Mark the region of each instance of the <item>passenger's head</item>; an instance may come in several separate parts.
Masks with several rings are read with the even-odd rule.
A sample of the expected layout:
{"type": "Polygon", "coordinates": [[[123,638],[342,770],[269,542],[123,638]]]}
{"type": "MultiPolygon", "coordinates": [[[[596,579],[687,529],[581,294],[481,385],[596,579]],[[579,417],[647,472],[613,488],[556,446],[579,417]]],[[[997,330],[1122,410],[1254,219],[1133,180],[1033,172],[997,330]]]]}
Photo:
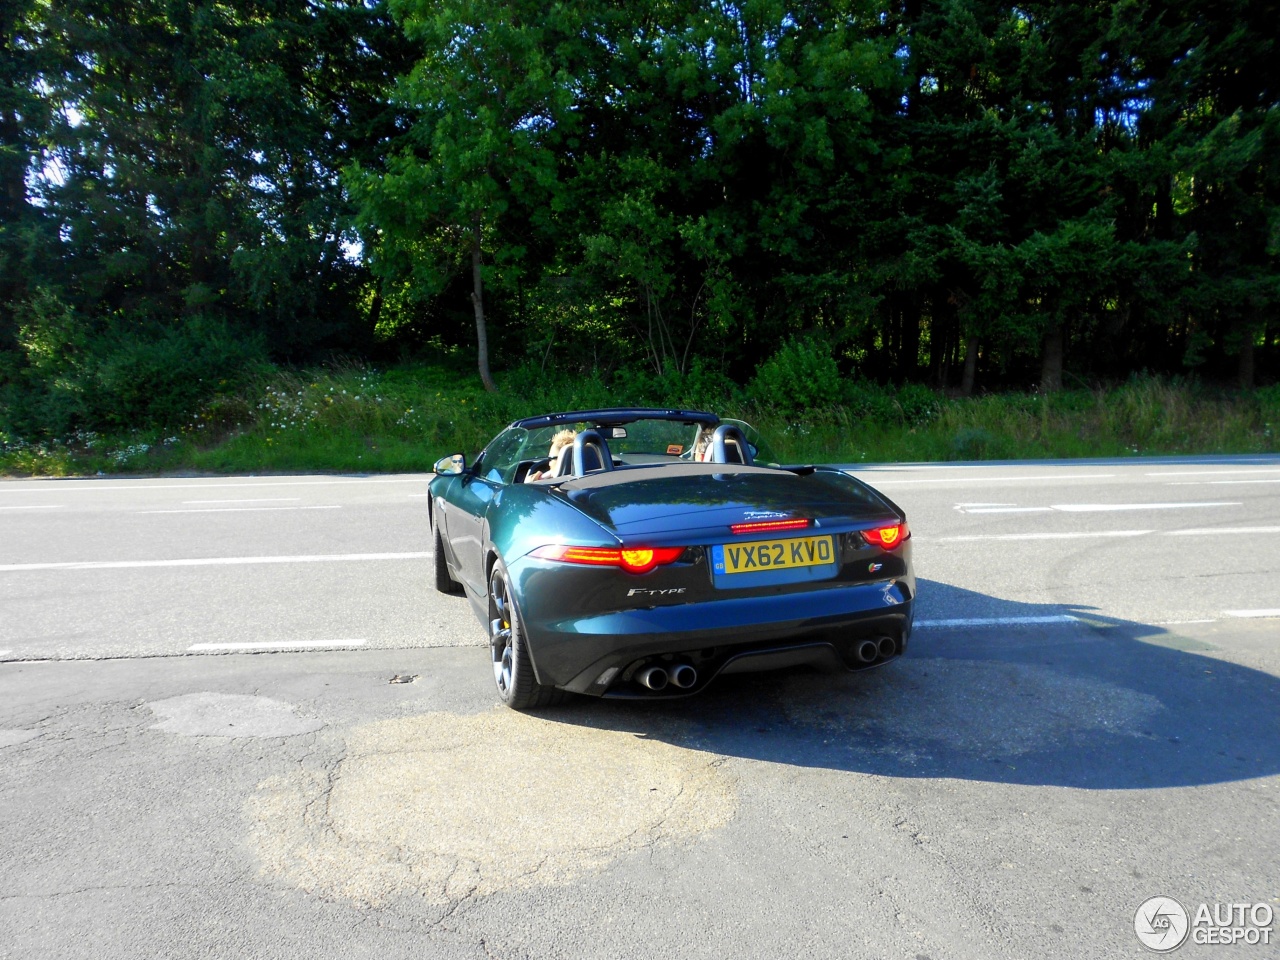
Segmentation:
{"type": "Polygon", "coordinates": [[[714,428],[702,427],[695,442],[692,457],[693,461],[704,461],[710,459],[709,452],[714,432],[714,428]]]}

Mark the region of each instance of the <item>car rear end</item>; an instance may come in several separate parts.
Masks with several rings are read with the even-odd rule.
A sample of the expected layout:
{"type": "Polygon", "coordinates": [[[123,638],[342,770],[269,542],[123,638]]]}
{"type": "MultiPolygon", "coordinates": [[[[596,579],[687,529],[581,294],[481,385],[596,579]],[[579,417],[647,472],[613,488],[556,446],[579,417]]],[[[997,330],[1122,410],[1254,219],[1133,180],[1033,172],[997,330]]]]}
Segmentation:
{"type": "Polygon", "coordinates": [[[836,471],[814,471],[806,475],[749,467],[689,463],[672,470],[588,478],[566,484],[558,494],[566,504],[596,521],[603,536],[591,543],[553,542],[534,546],[516,560],[508,560],[539,681],[577,692],[604,696],[657,697],[694,693],[720,674],[809,663],[853,670],[877,666],[903,653],[910,635],[915,591],[909,528],[901,511],[870,488],[836,471]]]}

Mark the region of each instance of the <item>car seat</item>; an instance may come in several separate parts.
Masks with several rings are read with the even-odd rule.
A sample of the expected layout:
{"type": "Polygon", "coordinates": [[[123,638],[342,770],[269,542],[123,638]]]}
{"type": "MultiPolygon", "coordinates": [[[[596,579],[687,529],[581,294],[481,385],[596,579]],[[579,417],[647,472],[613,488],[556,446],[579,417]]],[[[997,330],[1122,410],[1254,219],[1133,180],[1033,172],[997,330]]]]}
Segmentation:
{"type": "Polygon", "coordinates": [[[749,446],[741,430],[734,424],[721,424],[715,429],[710,442],[711,462],[751,465],[753,461],[749,446]]]}
{"type": "Polygon", "coordinates": [[[569,450],[562,452],[557,476],[581,476],[591,472],[605,471],[613,469],[612,458],[606,442],[601,434],[593,429],[586,429],[577,434],[572,445],[572,456],[568,456],[569,450]]]}

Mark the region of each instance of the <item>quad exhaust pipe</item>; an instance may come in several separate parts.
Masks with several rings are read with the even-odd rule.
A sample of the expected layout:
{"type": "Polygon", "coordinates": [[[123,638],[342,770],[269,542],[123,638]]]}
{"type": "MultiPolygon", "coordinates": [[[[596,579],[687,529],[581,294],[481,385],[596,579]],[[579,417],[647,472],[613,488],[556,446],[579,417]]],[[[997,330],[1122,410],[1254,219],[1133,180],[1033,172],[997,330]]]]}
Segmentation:
{"type": "Polygon", "coordinates": [[[677,687],[683,689],[689,689],[695,685],[697,678],[697,671],[691,665],[685,664],[677,664],[670,670],[668,675],[671,683],[677,687]]]}
{"type": "Polygon", "coordinates": [[[896,641],[891,637],[885,636],[878,639],[878,652],[881,657],[886,659],[893,656],[896,653],[897,647],[896,641]]]}
{"type": "Polygon", "coordinates": [[[666,669],[657,666],[645,668],[637,674],[637,680],[644,686],[651,690],[660,691],[667,687],[669,679],[666,669]]]}
{"type": "Polygon", "coordinates": [[[646,688],[655,691],[660,691],[666,688],[669,684],[681,689],[690,689],[697,683],[697,670],[689,664],[676,664],[669,670],[660,666],[651,666],[640,671],[636,676],[637,681],[646,688]]]}

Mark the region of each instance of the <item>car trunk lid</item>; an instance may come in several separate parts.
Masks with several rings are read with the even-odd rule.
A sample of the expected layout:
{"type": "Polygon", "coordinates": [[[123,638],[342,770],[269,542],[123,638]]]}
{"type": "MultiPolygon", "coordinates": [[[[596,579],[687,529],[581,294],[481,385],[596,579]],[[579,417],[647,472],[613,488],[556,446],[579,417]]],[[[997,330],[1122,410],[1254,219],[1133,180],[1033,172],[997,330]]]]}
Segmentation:
{"type": "Polygon", "coordinates": [[[577,508],[626,541],[639,537],[659,537],[680,531],[691,538],[724,537],[731,525],[747,522],[802,518],[818,522],[851,523],[875,522],[893,517],[895,512],[862,483],[835,471],[821,471],[804,477],[782,470],[711,464],[682,464],[650,468],[626,469],[574,479],[561,485],[560,492],[577,508]]]}

